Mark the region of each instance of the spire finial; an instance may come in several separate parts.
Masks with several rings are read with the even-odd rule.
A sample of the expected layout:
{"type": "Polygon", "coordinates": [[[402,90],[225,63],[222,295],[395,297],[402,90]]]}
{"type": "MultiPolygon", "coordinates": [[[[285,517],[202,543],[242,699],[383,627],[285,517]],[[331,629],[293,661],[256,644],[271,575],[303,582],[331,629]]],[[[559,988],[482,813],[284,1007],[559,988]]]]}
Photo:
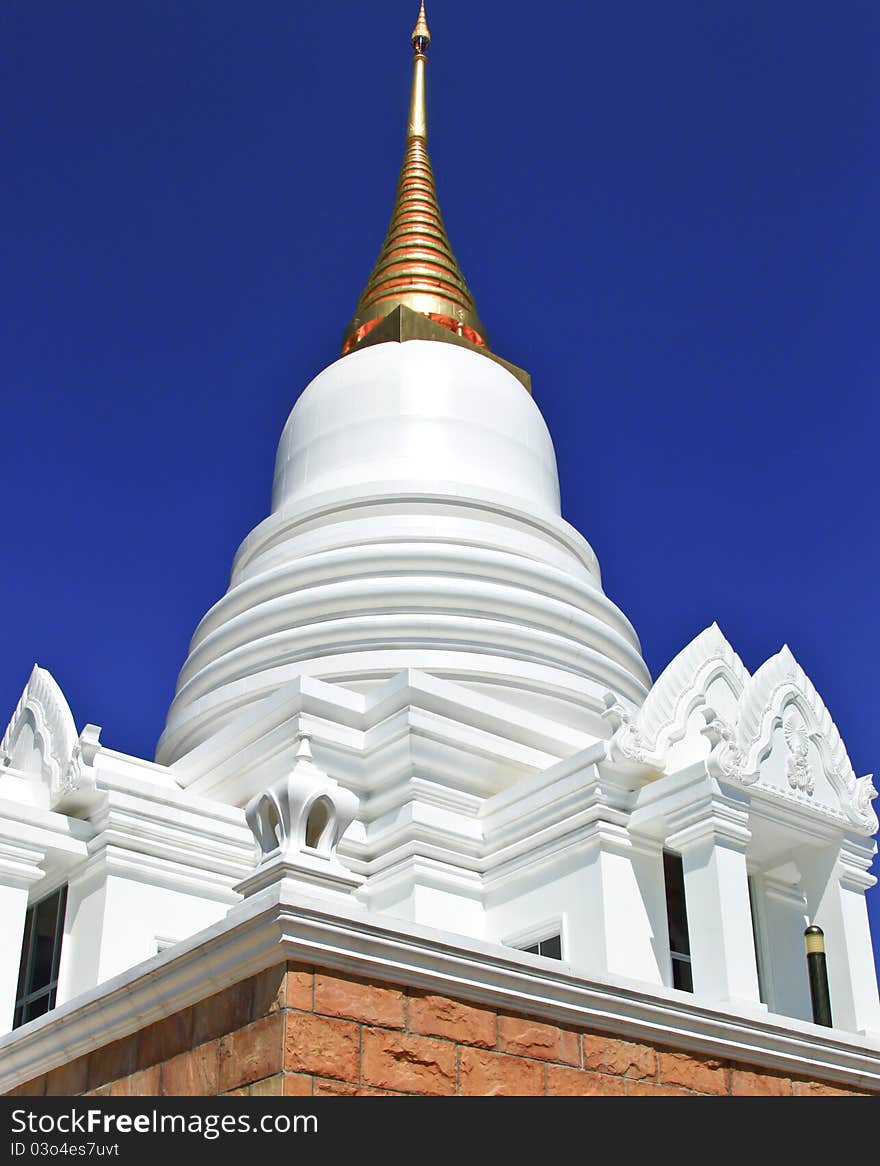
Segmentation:
{"type": "Polygon", "coordinates": [[[427,128],[425,86],[425,78],[426,52],[431,39],[425,15],[424,0],[421,0],[419,15],[411,36],[411,42],[414,50],[413,67],[413,77],[407,135],[407,141],[416,138],[427,139],[427,128]]]}
{"type": "Polygon", "coordinates": [[[381,251],[359,300],[354,317],[343,336],[343,355],[357,347],[384,319],[400,307],[428,318],[434,325],[476,347],[488,350],[487,340],[472,297],[451,248],[438,206],[434,175],[427,151],[427,126],[425,88],[426,52],[431,41],[423,0],[411,38],[413,49],[413,73],[405,152],[391,222],[381,251]]]}
{"type": "Polygon", "coordinates": [[[430,44],[431,38],[426,18],[424,0],[421,0],[419,15],[411,36],[411,42],[417,54],[424,54],[430,44]]]}

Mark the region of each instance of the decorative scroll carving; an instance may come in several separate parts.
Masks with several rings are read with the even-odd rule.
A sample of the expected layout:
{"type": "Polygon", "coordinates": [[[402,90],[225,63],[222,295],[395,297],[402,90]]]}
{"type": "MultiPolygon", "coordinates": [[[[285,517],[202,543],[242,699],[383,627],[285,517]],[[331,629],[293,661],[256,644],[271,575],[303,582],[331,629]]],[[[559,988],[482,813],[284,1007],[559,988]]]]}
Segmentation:
{"type": "Polygon", "coordinates": [[[757,774],[746,774],[743,755],[736,744],[736,729],[716,714],[715,710],[708,706],[703,709],[703,715],[706,723],[701,732],[710,742],[711,750],[706,762],[707,768],[711,776],[721,780],[732,780],[745,784],[751,784],[757,779],[757,774]]]}
{"type": "Polygon", "coordinates": [[[75,745],[69,762],[65,769],[58,786],[52,790],[52,806],[66,813],[75,813],[92,809],[100,795],[96,787],[96,775],[94,764],[97,755],[101,748],[100,739],[101,728],[92,724],[86,724],[75,745]]]}
{"type": "Polygon", "coordinates": [[[613,693],[607,691],[604,695],[604,716],[612,726],[613,734],[606,744],[606,756],[611,763],[634,763],[654,769],[663,769],[663,759],[646,748],[634,721],[633,715],[619,700],[613,693]]]}

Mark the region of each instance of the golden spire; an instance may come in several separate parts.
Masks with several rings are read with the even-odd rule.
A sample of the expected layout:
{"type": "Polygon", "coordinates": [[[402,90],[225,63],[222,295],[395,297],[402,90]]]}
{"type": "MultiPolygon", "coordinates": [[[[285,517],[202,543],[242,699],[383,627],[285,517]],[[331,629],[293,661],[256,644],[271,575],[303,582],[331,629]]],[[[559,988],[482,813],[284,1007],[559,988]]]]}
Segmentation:
{"type": "Polygon", "coordinates": [[[398,184],[397,195],[385,241],[357,306],[355,315],[344,335],[343,354],[357,347],[381,321],[401,306],[426,317],[435,324],[484,349],[488,348],[485,332],[465,280],[452,251],[440,213],[434,177],[426,146],[427,134],[425,91],[426,54],[431,41],[423,0],[411,39],[414,52],[412,85],[405,153],[398,184]]]}

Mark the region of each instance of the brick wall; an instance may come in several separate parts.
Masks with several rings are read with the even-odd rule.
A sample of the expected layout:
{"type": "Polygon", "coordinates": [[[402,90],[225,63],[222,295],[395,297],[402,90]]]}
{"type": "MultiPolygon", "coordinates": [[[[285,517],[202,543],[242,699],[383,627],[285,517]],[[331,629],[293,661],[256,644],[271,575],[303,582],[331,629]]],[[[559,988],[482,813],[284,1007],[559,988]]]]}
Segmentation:
{"type": "Polygon", "coordinates": [[[748,1095],[838,1095],[858,1092],[721,1059],[621,1039],[387,984],[288,963],[246,980],[113,1044],[98,1049],[13,1090],[13,1095],[75,1095],[145,1096],[166,1095],[500,1095],[601,1096],[748,1095]]]}

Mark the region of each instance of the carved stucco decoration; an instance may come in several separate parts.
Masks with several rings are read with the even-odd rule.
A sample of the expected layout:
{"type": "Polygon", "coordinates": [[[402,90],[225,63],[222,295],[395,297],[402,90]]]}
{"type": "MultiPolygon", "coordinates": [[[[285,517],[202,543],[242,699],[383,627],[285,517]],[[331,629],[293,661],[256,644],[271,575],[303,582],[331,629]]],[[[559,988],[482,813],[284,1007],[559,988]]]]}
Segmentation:
{"type": "Polygon", "coordinates": [[[743,755],[736,743],[736,728],[717,715],[713,708],[706,706],[702,711],[706,724],[700,731],[709,741],[711,749],[706,762],[707,770],[712,777],[724,781],[733,780],[745,785],[750,784],[756,780],[758,774],[748,774],[745,768],[743,755]]]}
{"type": "Polygon", "coordinates": [[[52,807],[69,814],[91,811],[102,796],[96,785],[95,759],[101,747],[100,739],[101,727],[87,723],[75,744],[70,760],[63,773],[59,785],[52,792],[52,807]]]}
{"type": "Polygon", "coordinates": [[[812,796],[815,790],[815,784],[809,764],[809,736],[805,728],[797,723],[790,715],[783,723],[784,738],[788,752],[786,763],[786,771],[790,787],[794,790],[812,796]]]}
{"type": "MultiPolygon", "coordinates": [[[[670,747],[689,734],[692,714],[700,709],[705,723],[699,730],[711,746],[706,768],[716,779],[775,788],[762,774],[762,766],[772,749],[775,730],[781,727],[786,750],[784,787],[780,791],[802,802],[814,804],[815,776],[810,769],[810,745],[814,746],[828,781],[839,800],[841,813],[857,831],[873,835],[879,825],[871,803],[877,794],[870,775],[857,779],[838,730],[823,701],[787,646],[761,666],[752,678],[715,623],[701,633],[674,658],[654,684],[641,709],[629,708],[610,693],[605,694],[605,716],[614,731],[605,748],[608,761],[660,772],[668,770],[670,747]],[[709,688],[721,675],[736,698],[736,708],[722,717],[709,700],[709,688]]],[[[829,810],[815,803],[818,814],[829,810]]]]}
{"type": "Polygon", "coordinates": [[[786,768],[789,784],[794,791],[809,797],[813,792],[809,775],[807,753],[809,742],[815,746],[830,785],[839,798],[842,813],[861,831],[872,834],[878,829],[878,821],[870,802],[877,795],[870,776],[857,778],[838,730],[820,696],[788,647],[784,646],[779,653],[766,661],[752,677],[740,702],[737,730],[737,746],[743,755],[745,772],[760,774],[761,762],[770,754],[775,730],[782,725],[788,753],[786,768]],[[794,708],[799,714],[800,724],[789,714],[794,708]]]}
{"type": "Polygon", "coordinates": [[[55,800],[63,786],[78,739],[74,719],[60,687],[49,672],[35,664],[0,744],[0,758],[4,765],[9,765],[14,757],[19,737],[26,725],[31,727],[34,735],[35,749],[39,754],[41,776],[49,785],[51,802],[55,800]]]}
{"type": "Polygon", "coordinates": [[[694,711],[707,704],[709,688],[719,676],[723,676],[735,699],[741,695],[749,676],[742,662],[717,625],[713,624],[702,632],[673,659],[653,685],[641,709],[630,711],[611,693],[605,693],[605,716],[615,731],[607,747],[608,760],[635,762],[660,771],[664,770],[669,746],[686,735],[690,718],[694,711]]]}
{"type": "Polygon", "coordinates": [[[659,755],[652,754],[645,746],[636,724],[638,714],[630,710],[611,692],[605,692],[604,697],[604,715],[614,731],[605,746],[607,759],[614,764],[634,764],[651,769],[663,770],[663,758],[659,755]]]}
{"type": "Polygon", "coordinates": [[[669,664],[652,687],[639,713],[636,727],[644,748],[654,753],[664,753],[670,745],[685,735],[690,717],[694,711],[707,704],[709,687],[719,676],[723,676],[735,697],[740,697],[748,680],[748,673],[740,658],[714,622],[691,641],[669,664]]]}

